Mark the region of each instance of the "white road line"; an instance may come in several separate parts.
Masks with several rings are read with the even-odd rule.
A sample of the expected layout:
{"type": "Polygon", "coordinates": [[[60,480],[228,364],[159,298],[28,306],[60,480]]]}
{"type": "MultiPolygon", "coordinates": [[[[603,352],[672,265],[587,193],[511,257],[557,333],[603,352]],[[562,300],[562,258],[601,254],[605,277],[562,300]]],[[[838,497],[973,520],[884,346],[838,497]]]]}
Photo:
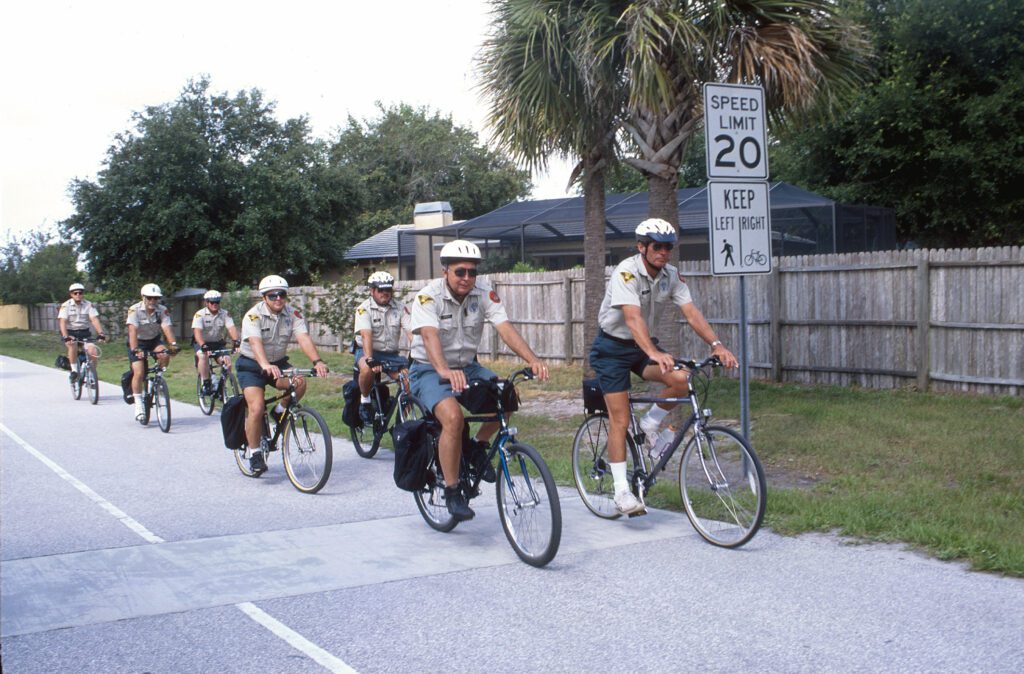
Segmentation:
{"type": "Polygon", "coordinates": [[[328,670],[340,674],[353,674],[357,671],[353,669],[340,659],[306,639],[250,602],[245,602],[236,605],[241,611],[295,648],[309,657],[328,670]]]}
{"type": "MultiPolygon", "coordinates": [[[[350,674],[357,672],[343,661],[305,638],[268,614],[250,602],[246,602],[234,605],[253,620],[329,671],[341,674],[350,674]]],[[[162,543],[166,541],[150,531],[140,523],[112,504],[25,441],[1,422],[0,429],[16,443],[66,481],[149,543],[162,543]]]]}
{"type": "Polygon", "coordinates": [[[59,465],[44,455],[26,442],[2,423],[0,423],[0,430],[7,434],[11,439],[53,471],[60,477],[69,483],[98,505],[116,518],[128,528],[150,543],[164,543],[164,539],[154,534],[140,523],[122,511],[65,470],[59,465]]]}

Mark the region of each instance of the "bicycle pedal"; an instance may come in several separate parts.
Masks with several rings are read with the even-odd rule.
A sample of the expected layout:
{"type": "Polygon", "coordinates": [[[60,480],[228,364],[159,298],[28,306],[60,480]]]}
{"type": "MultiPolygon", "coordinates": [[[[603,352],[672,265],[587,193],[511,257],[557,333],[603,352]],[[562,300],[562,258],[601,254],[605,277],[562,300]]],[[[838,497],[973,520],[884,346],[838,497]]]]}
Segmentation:
{"type": "Polygon", "coordinates": [[[637,512],[629,513],[627,517],[630,518],[639,517],[644,516],[648,514],[646,507],[641,511],[637,512]]]}

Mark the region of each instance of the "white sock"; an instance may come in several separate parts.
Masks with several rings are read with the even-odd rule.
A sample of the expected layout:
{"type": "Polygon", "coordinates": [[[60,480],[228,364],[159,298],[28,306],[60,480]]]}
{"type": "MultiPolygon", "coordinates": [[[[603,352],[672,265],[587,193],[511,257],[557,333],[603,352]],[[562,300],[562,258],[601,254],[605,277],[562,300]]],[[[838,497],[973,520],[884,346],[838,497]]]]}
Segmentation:
{"type": "Polygon", "coordinates": [[[660,425],[660,424],[670,411],[662,408],[656,404],[653,404],[646,414],[646,418],[650,419],[660,425]]]}
{"type": "Polygon", "coordinates": [[[361,403],[363,404],[367,404],[371,403],[371,399],[369,395],[361,395],[361,403]]]}
{"type": "Polygon", "coordinates": [[[134,394],[135,398],[134,402],[136,414],[140,414],[144,413],[143,401],[141,400],[142,394],[138,393],[134,394]]]}
{"type": "Polygon", "coordinates": [[[283,406],[279,403],[278,403],[275,408],[274,412],[278,415],[283,414],[284,410],[283,406]]]}
{"type": "Polygon", "coordinates": [[[615,492],[617,494],[629,491],[629,485],[627,475],[627,464],[624,460],[623,462],[610,462],[609,465],[612,473],[615,492]]]}

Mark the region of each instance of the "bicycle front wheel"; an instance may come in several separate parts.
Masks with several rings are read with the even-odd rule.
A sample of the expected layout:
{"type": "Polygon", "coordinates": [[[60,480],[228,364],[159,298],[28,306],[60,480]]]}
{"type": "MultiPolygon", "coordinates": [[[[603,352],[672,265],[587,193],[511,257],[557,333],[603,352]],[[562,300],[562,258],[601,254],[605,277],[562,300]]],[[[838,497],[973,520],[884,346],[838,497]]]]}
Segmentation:
{"type": "Polygon", "coordinates": [[[216,398],[211,391],[208,395],[204,390],[204,383],[202,377],[197,374],[196,381],[196,392],[200,408],[204,415],[210,415],[214,410],[216,398]]]}
{"type": "Polygon", "coordinates": [[[153,389],[153,402],[156,409],[156,414],[160,429],[165,433],[169,432],[171,425],[171,405],[167,383],[162,378],[155,382],[153,389]]]}
{"type": "Polygon", "coordinates": [[[74,400],[78,400],[81,398],[85,373],[81,363],[77,363],[72,371],[75,375],[74,379],[70,381],[71,391],[74,400]]]}
{"type": "Polygon", "coordinates": [[[91,361],[87,367],[87,388],[88,386],[91,404],[96,405],[98,402],[99,397],[97,369],[96,363],[91,361]]]}
{"type": "MultiPolygon", "coordinates": [[[[614,501],[615,489],[607,453],[608,431],[608,417],[602,414],[595,414],[586,418],[577,431],[572,448],[572,465],[574,482],[584,503],[591,512],[600,517],[608,519],[617,519],[622,515],[616,508],[614,501]]],[[[627,433],[627,449],[626,453],[627,473],[631,486],[633,483],[634,459],[635,448],[632,437],[627,433]]]]}
{"type": "Polygon", "coordinates": [[[509,542],[519,557],[528,564],[538,567],[545,566],[555,557],[560,544],[562,519],[557,487],[546,464],[536,449],[528,445],[516,443],[504,448],[505,459],[497,486],[497,501],[502,527],[509,542]]]}
{"type": "Polygon", "coordinates": [[[286,472],[294,487],[304,493],[316,493],[326,484],[331,472],[333,459],[331,435],[326,423],[316,410],[301,408],[290,413],[286,422],[287,426],[283,435],[283,456],[286,472]]]}
{"type": "MultiPolygon", "coordinates": [[[[383,434],[383,428],[379,433],[374,429],[375,424],[365,425],[357,427],[350,427],[350,437],[357,453],[361,457],[369,459],[374,457],[378,450],[383,434]]],[[[378,413],[379,409],[374,403],[374,414],[378,413]]]]}
{"type": "Polygon", "coordinates": [[[725,427],[709,426],[697,430],[686,446],[680,466],[679,482],[682,500],[690,521],[699,534],[708,542],[721,547],[733,548],[741,546],[750,540],[760,528],[766,509],[767,491],[763,468],[754,451],[739,433],[725,427]]]}

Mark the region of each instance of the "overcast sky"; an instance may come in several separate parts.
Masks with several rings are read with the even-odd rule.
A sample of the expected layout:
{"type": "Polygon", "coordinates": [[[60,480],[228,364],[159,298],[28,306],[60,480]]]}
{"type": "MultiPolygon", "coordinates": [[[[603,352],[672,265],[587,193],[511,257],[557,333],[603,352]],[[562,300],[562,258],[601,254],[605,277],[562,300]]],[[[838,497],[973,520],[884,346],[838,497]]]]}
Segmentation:
{"type": "MultiPolygon", "coordinates": [[[[279,119],[307,115],[317,137],[327,137],[351,115],[360,119],[376,116],[375,102],[425,105],[451,115],[456,123],[473,127],[485,141],[484,109],[475,90],[473,60],[488,29],[488,4],[483,0],[379,0],[375,2],[296,0],[289,2],[214,0],[156,3],[143,0],[16,0],[5,4],[0,21],[0,241],[37,229],[51,229],[72,211],[66,188],[74,177],[94,179],[115,134],[129,128],[131,114],[145,107],[173,101],[189,79],[209,74],[214,92],[259,88],[276,104],[279,119]]],[[[535,176],[535,198],[563,196],[569,169],[556,161],[549,175],[535,176]]]]}

